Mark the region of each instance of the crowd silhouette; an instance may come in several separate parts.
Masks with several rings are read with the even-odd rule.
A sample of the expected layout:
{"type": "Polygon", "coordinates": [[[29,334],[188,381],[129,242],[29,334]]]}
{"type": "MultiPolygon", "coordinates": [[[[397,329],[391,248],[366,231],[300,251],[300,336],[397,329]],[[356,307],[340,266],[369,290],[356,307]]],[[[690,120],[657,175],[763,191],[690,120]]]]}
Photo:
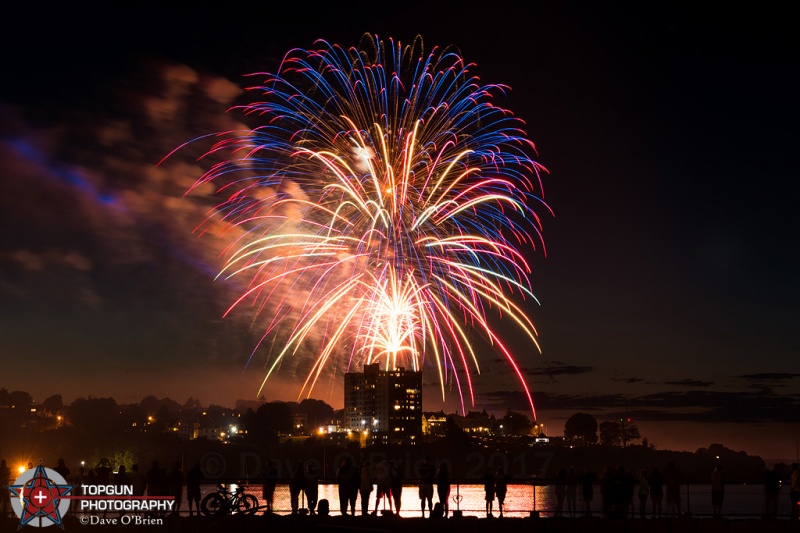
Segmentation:
{"type": "MultiPolygon", "coordinates": [[[[553,517],[661,518],[682,516],[681,493],[684,477],[673,460],[663,470],[657,467],[632,471],[620,466],[606,466],[598,476],[590,467],[578,474],[574,467],[560,467],[552,479],[539,480],[538,485],[551,485],[555,501],[552,509],[544,510],[553,517]],[[599,508],[594,508],[596,489],[600,498],[599,508]]],[[[156,459],[144,474],[136,463],[128,470],[125,465],[118,465],[115,473],[108,458],[101,458],[94,468],[87,468],[82,464],[75,475],[61,458],[52,469],[71,484],[131,486],[135,497],[151,496],[170,497],[176,501],[172,513],[180,513],[185,493],[189,516],[201,515],[202,486],[207,481],[198,460],[184,474],[181,461],[174,461],[170,470],[164,469],[156,459]]],[[[374,464],[366,457],[358,465],[350,455],[341,459],[335,474],[335,481],[338,492],[338,511],[341,516],[356,516],[360,507],[360,515],[402,516],[406,466],[401,460],[379,459],[374,464]],[[374,507],[370,509],[372,490],[376,490],[374,507]]],[[[288,484],[291,515],[326,515],[330,513],[329,501],[319,498],[320,471],[316,461],[296,461],[290,470],[288,479],[279,477],[279,462],[267,459],[261,474],[262,486],[260,509],[263,514],[274,514],[276,487],[282,483],[288,484]]],[[[420,513],[423,518],[448,518],[451,514],[451,489],[453,482],[449,460],[436,462],[428,454],[418,465],[410,481],[417,483],[420,513]]],[[[786,481],[777,467],[765,470],[763,475],[764,501],[763,518],[774,519],[778,517],[780,494],[784,482],[789,488],[790,518],[797,521],[800,496],[800,470],[795,462],[786,481]]],[[[504,517],[509,477],[502,467],[486,468],[482,480],[486,518],[504,517]]],[[[716,464],[709,478],[713,518],[723,518],[726,482],[723,464],[716,464]]],[[[12,471],[3,458],[0,462],[0,485],[4,488],[0,505],[1,517],[11,516],[9,493],[5,487],[13,482],[12,471]]]]}

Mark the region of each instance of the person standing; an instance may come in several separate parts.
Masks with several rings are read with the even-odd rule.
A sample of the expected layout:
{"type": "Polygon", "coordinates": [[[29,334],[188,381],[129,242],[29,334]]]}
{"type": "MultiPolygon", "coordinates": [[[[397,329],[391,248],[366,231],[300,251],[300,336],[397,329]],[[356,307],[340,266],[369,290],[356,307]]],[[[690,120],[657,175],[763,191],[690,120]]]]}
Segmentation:
{"type": "MultiPolygon", "coordinates": [[[[127,473],[126,468],[124,464],[119,466],[117,473],[113,477],[113,483],[115,486],[122,487],[131,486],[131,478],[127,473]]],[[[120,511],[120,516],[125,516],[125,510],[120,511]]]]}
{"type": "Polygon", "coordinates": [[[576,510],[577,488],[578,480],[574,466],[570,466],[567,472],[566,485],[566,500],[567,512],[570,517],[574,517],[576,514],[576,510]]]}
{"type": "MultiPolygon", "coordinates": [[[[350,488],[352,484],[353,471],[355,468],[351,457],[347,456],[341,460],[337,473],[337,482],[339,501],[340,512],[342,516],[346,516],[349,504],[350,488]]],[[[355,514],[353,508],[353,515],[355,514]]]]}
{"type": "Polygon", "coordinates": [[[650,493],[650,488],[647,474],[645,470],[641,470],[639,474],[638,481],[639,516],[642,519],[646,518],[646,506],[650,493]]]}
{"type": "Polygon", "coordinates": [[[159,460],[153,460],[150,468],[145,475],[146,487],[148,496],[166,496],[161,492],[164,484],[163,479],[164,475],[163,471],[159,466],[159,460]]]}
{"type": "Polygon", "coordinates": [[[490,468],[488,468],[483,478],[485,497],[485,505],[486,517],[493,517],[493,504],[495,497],[495,478],[494,474],[490,468]]]}
{"type": "Polygon", "coordinates": [[[714,518],[722,518],[722,513],[721,511],[724,499],[725,491],[725,482],[722,465],[717,464],[711,475],[711,491],[713,515],[714,518]]]}
{"type": "Polygon", "coordinates": [[[347,482],[347,501],[349,505],[351,515],[356,516],[356,503],[358,498],[361,481],[361,476],[360,469],[352,462],[351,474],[347,482]]]}
{"type": "Polygon", "coordinates": [[[777,512],[779,496],[781,484],[780,472],[775,468],[765,470],[764,475],[765,505],[765,518],[773,519],[777,517],[777,512]]]}
{"type": "Polygon", "coordinates": [[[139,464],[133,464],[131,471],[128,475],[131,481],[132,490],[134,496],[143,496],[145,492],[146,482],[144,474],[139,470],[139,464]]]}
{"type": "Polygon", "coordinates": [[[320,475],[313,461],[311,461],[307,464],[304,485],[304,490],[310,515],[315,515],[318,500],[319,480],[320,475]]]}
{"type": "Polygon", "coordinates": [[[187,472],[186,483],[187,497],[190,517],[196,511],[197,515],[200,516],[201,485],[204,477],[198,460],[187,472]]]}
{"type": "Polygon", "coordinates": [[[648,481],[650,488],[650,494],[652,505],[652,517],[661,517],[662,509],[664,479],[658,467],[654,467],[648,479],[648,481]]]}
{"type": "Polygon", "coordinates": [[[394,506],[395,514],[399,517],[402,503],[402,493],[404,480],[403,471],[403,461],[398,459],[390,463],[391,470],[391,479],[390,483],[391,495],[394,506]]]}
{"type": "Polygon", "coordinates": [[[790,485],[790,502],[791,520],[797,520],[800,516],[800,465],[794,462],[791,466],[791,471],[789,483],[790,485]]]}
{"type": "Polygon", "coordinates": [[[582,496],[584,503],[584,508],[585,516],[592,516],[592,505],[594,489],[594,485],[597,480],[596,474],[592,470],[591,468],[587,468],[581,477],[581,486],[582,496]]]}
{"type": "Polygon", "coordinates": [[[450,475],[448,463],[446,461],[442,461],[435,476],[435,481],[438,498],[442,506],[443,516],[446,519],[449,515],[449,498],[451,487],[450,475]]]}
{"type": "Polygon", "coordinates": [[[428,507],[429,516],[433,509],[433,503],[432,501],[434,489],[434,479],[436,471],[431,456],[426,456],[419,469],[419,494],[422,517],[425,517],[426,502],[428,507]]]}
{"type": "Polygon", "coordinates": [[[169,494],[174,498],[174,502],[173,515],[179,516],[183,498],[183,482],[184,484],[183,473],[180,461],[174,461],[172,469],[169,472],[167,476],[167,482],[169,494]]]}
{"type": "Polygon", "coordinates": [[[114,486],[131,486],[131,479],[127,472],[126,468],[124,464],[120,465],[116,474],[114,474],[113,481],[114,486]]]}
{"type": "Polygon", "coordinates": [[[305,474],[301,461],[297,461],[294,472],[289,484],[291,514],[296,516],[299,512],[299,504],[300,494],[303,490],[305,482],[305,474]]]}
{"type": "Polygon", "coordinates": [[[375,465],[375,477],[377,489],[375,507],[372,514],[377,515],[381,500],[384,504],[384,511],[386,508],[387,502],[391,512],[392,508],[391,485],[391,465],[387,459],[382,459],[375,465]]]}
{"type": "Polygon", "coordinates": [[[682,477],[680,472],[675,465],[674,461],[668,461],[668,467],[664,470],[663,475],[666,492],[666,500],[668,508],[668,512],[676,516],[680,516],[681,510],[680,485],[682,481],[682,477]]]}
{"type": "Polygon", "coordinates": [[[111,469],[110,462],[106,457],[102,457],[99,462],[95,468],[96,484],[101,485],[109,485],[111,480],[111,475],[112,471],[111,469]]]}
{"type": "Polygon", "coordinates": [[[361,500],[362,517],[369,513],[369,501],[370,495],[373,489],[373,482],[372,477],[371,464],[369,460],[365,460],[360,467],[360,476],[359,493],[361,500]]]}
{"type": "Polygon", "coordinates": [[[268,458],[265,465],[262,478],[262,497],[265,502],[265,514],[270,514],[273,512],[274,496],[275,490],[277,483],[278,472],[274,462],[268,458]]]}
{"type": "Polygon", "coordinates": [[[556,507],[553,517],[563,517],[563,508],[566,495],[566,480],[567,472],[565,468],[560,468],[554,481],[556,501],[556,507]]]}
{"type": "Polygon", "coordinates": [[[499,515],[502,519],[504,511],[504,504],[507,492],[507,488],[508,478],[502,467],[499,466],[495,474],[495,491],[498,502],[498,507],[499,515]]]}
{"type": "Polygon", "coordinates": [[[66,466],[64,458],[59,458],[57,462],[57,466],[53,469],[57,472],[69,483],[71,480],[71,474],[70,469],[66,466]]]}

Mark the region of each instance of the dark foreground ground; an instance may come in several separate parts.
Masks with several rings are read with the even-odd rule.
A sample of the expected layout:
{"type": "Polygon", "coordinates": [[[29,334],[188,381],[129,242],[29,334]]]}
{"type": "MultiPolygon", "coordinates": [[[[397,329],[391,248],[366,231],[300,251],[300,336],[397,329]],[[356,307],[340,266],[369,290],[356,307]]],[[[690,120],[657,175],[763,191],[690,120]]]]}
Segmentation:
{"type": "MultiPolygon", "coordinates": [[[[557,518],[483,518],[469,517],[442,519],[380,517],[300,516],[275,516],[192,517],[167,518],[158,523],[146,523],[131,516],[128,525],[80,523],[91,521],[91,517],[67,516],[63,519],[63,531],[90,533],[122,532],[127,533],[161,532],[166,533],[266,533],[270,532],[303,533],[307,531],[326,533],[438,533],[455,530],[459,533],[619,533],[800,533],[800,522],[785,520],[673,518],[653,519],[557,518]]],[[[0,532],[9,533],[18,531],[19,521],[11,518],[0,521],[0,532]]],[[[24,528],[31,532],[38,528],[26,524],[24,528]]],[[[45,530],[54,533],[60,529],[56,526],[45,530]]]]}

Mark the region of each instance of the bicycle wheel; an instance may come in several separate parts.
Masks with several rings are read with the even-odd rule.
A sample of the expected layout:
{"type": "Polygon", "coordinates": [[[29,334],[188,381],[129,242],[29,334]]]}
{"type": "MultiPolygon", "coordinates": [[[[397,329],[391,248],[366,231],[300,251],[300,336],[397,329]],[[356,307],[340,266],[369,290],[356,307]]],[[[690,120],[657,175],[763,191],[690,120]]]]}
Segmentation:
{"type": "Polygon", "coordinates": [[[212,493],[203,498],[200,505],[201,511],[204,515],[215,515],[220,514],[225,504],[223,497],[217,493],[212,493]]]}
{"type": "Polygon", "coordinates": [[[250,515],[255,514],[258,509],[259,504],[257,499],[255,496],[248,494],[244,494],[238,501],[237,509],[239,513],[246,514],[250,515]]]}

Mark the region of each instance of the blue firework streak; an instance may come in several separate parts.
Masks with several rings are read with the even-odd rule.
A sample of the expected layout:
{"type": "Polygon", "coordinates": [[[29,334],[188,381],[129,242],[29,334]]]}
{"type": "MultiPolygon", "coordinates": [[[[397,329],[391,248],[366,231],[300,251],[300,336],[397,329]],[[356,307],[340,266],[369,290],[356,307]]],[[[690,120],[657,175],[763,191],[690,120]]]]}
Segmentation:
{"type": "Polygon", "coordinates": [[[482,85],[461,56],[450,48],[424,52],[421,38],[408,46],[366,35],[359,47],[344,47],[319,40],[312,49],[291,49],[276,72],[251,74],[261,82],[249,89],[253,102],[233,108],[259,122],[252,130],[223,132],[205,156],[219,158],[194,186],[215,182],[220,201],[200,230],[216,233],[229,241],[221,276],[245,278],[249,285],[227,312],[248,301],[265,322],[263,340],[280,328],[284,332],[285,346],[271,356],[262,387],[286,357],[295,356],[302,345],[314,345],[313,365],[299,394],[310,393],[325,368],[379,362],[389,370],[400,366],[421,371],[426,359],[433,362],[445,396],[447,383],[455,383],[463,407],[466,395],[474,402],[472,378],[481,369],[472,343],[473,331],[495,345],[518,375],[533,410],[531,395],[516,361],[488,320],[490,312],[516,323],[537,349],[536,330],[518,301],[533,297],[526,252],[543,246],[539,211],[551,212],[542,199],[541,174],[546,170],[532,158],[536,148],[526,136],[522,121],[492,101],[508,89],[500,85],[482,85]]]}

